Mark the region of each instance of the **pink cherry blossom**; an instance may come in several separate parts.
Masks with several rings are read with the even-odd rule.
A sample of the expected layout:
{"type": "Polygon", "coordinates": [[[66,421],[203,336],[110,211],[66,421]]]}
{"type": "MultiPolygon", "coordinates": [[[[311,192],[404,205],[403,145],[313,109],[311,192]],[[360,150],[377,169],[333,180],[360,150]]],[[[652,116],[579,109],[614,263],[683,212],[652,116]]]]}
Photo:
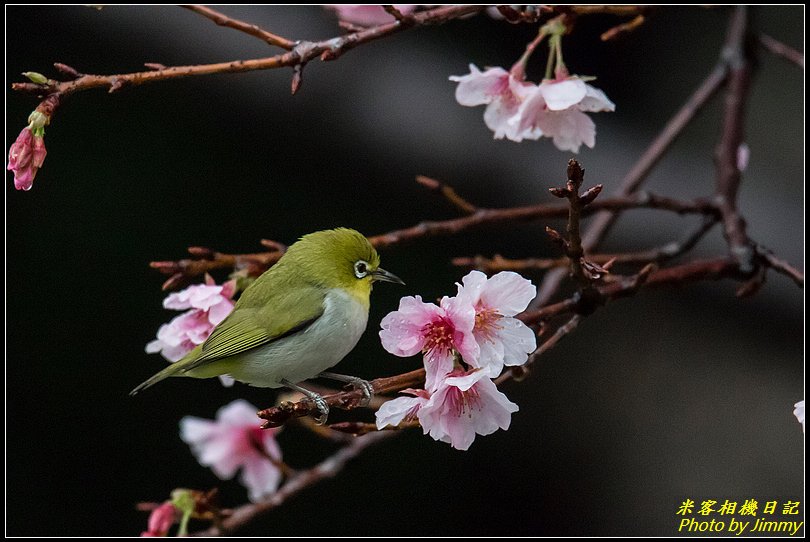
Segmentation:
{"type": "Polygon", "coordinates": [[[796,418],[800,424],[801,422],[803,433],[805,429],[805,401],[801,400],[794,405],[795,408],[793,413],[796,418]]]}
{"type": "Polygon", "coordinates": [[[525,97],[518,111],[509,121],[517,132],[537,130],[544,136],[553,138],[555,146],[561,150],[569,150],[576,153],[583,143],[592,149],[595,144],[595,124],[585,112],[614,111],[616,106],[602,91],[586,83],[581,79],[575,76],[543,81],[531,94],[525,97]]]}
{"type": "Polygon", "coordinates": [[[26,191],[31,189],[35,177],[38,171],[42,166],[47,153],[43,137],[35,134],[34,130],[29,126],[22,130],[16,140],[10,148],[7,169],[14,172],[14,183],[16,189],[26,191]]]}
{"type": "Polygon", "coordinates": [[[485,372],[478,370],[469,372],[454,370],[431,395],[429,400],[418,409],[417,415],[424,432],[436,440],[450,443],[452,447],[461,450],[467,450],[474,440],[476,435],[488,435],[499,429],[508,430],[511,420],[511,414],[518,411],[518,406],[510,401],[487,376],[485,372]]]}
{"type": "MultiPolygon", "coordinates": [[[[340,19],[346,22],[363,26],[374,26],[389,23],[396,20],[394,16],[390,14],[380,5],[324,5],[324,7],[334,10],[340,19]]],[[[408,15],[414,11],[419,5],[393,5],[402,15],[408,15]]]]}
{"type": "Polygon", "coordinates": [[[208,467],[221,479],[232,479],[241,467],[240,482],[248,489],[250,501],[256,502],[276,491],[283,475],[276,464],[283,457],[275,438],[276,430],[260,430],[257,408],[243,400],[237,400],[217,410],[216,421],[187,416],[180,421],[180,435],[182,440],[191,446],[192,451],[201,465],[208,467]]]}
{"type": "Polygon", "coordinates": [[[521,365],[527,361],[528,355],[536,349],[536,334],[522,322],[513,317],[524,310],[536,294],[536,288],[532,283],[516,273],[507,271],[501,272],[488,279],[485,274],[478,271],[470,271],[458,286],[457,298],[462,303],[474,306],[476,315],[473,334],[480,349],[479,360],[465,360],[470,365],[481,368],[489,377],[497,377],[505,366],[521,365]]]}
{"type": "MultiPolygon", "coordinates": [[[[233,308],[234,303],[231,299],[235,292],[235,281],[229,281],[221,285],[216,285],[210,276],[206,276],[206,283],[191,286],[180,292],[170,294],[164,301],[163,306],[168,309],[181,310],[190,309],[159,328],[156,339],[147,344],[145,349],[147,353],[159,353],[170,362],[178,361],[208,338],[215,327],[224,320],[233,308]]],[[[232,386],[235,380],[224,374],[219,380],[226,386],[232,386]]]]}
{"type": "Polygon", "coordinates": [[[408,297],[401,298],[399,309],[388,314],[381,322],[380,338],[383,346],[388,352],[401,357],[409,357],[423,351],[426,371],[426,388],[431,391],[453,368],[455,350],[469,363],[477,362],[479,352],[479,348],[472,333],[475,322],[475,312],[472,306],[447,297],[443,298],[440,306],[430,303],[424,303],[420,296],[408,297]]]}
{"type": "Polygon", "coordinates": [[[490,68],[482,73],[475,65],[470,64],[470,74],[462,76],[450,76],[449,80],[460,83],[456,89],[456,99],[461,106],[487,105],[484,115],[485,125],[494,132],[494,138],[499,139],[505,138],[518,142],[524,139],[538,139],[543,133],[528,122],[509,122],[519,113],[522,102],[535,91],[537,86],[518,79],[501,67],[490,68]]]}
{"type": "Polygon", "coordinates": [[[141,533],[140,537],[164,537],[168,535],[169,530],[177,518],[177,511],[174,505],[170,502],[165,502],[153,510],[150,514],[148,521],[148,530],[141,533]]]}

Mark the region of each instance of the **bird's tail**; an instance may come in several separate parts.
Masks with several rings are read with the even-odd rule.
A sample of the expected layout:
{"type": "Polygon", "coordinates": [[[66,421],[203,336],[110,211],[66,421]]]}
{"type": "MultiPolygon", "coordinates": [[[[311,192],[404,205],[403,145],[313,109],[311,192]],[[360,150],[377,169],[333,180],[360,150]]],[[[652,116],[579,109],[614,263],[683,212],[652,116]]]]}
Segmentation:
{"type": "Polygon", "coordinates": [[[168,366],[145,381],[133,389],[128,395],[133,396],[141,391],[150,387],[167,378],[175,375],[181,371],[183,367],[180,363],[175,363],[168,366]]]}

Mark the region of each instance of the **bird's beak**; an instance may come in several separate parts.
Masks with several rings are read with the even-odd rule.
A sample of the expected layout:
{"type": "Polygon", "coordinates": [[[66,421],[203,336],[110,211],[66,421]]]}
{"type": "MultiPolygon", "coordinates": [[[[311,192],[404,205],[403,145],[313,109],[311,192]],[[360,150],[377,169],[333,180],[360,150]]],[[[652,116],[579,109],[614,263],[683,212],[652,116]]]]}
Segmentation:
{"type": "Polygon", "coordinates": [[[405,285],[404,281],[395,275],[381,268],[378,268],[371,273],[374,281],[382,281],[405,285]]]}

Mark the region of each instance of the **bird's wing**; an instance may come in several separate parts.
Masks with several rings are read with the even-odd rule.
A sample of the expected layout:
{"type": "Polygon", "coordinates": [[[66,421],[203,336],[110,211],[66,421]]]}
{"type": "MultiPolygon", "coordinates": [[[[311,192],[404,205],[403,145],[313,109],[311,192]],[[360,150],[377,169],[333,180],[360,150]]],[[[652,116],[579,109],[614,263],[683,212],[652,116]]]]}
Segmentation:
{"type": "Polygon", "coordinates": [[[265,300],[263,306],[257,306],[254,301],[246,298],[246,303],[238,303],[230,315],[217,326],[209,337],[201,346],[196,358],[184,364],[182,371],[187,372],[217,360],[240,354],[246,351],[304,330],[314,323],[323,313],[323,295],[315,288],[297,290],[294,294],[289,291],[275,293],[265,300]],[[310,311],[301,311],[302,307],[311,307],[310,311]]]}

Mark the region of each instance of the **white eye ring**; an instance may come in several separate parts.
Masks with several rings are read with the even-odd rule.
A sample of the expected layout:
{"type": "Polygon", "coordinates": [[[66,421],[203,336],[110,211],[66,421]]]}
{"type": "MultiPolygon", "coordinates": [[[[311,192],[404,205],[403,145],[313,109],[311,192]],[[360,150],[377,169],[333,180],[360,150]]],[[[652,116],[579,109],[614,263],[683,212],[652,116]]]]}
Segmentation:
{"type": "Polygon", "coordinates": [[[358,260],[354,265],[354,274],[358,279],[362,279],[368,275],[368,263],[362,260],[358,260]]]}

